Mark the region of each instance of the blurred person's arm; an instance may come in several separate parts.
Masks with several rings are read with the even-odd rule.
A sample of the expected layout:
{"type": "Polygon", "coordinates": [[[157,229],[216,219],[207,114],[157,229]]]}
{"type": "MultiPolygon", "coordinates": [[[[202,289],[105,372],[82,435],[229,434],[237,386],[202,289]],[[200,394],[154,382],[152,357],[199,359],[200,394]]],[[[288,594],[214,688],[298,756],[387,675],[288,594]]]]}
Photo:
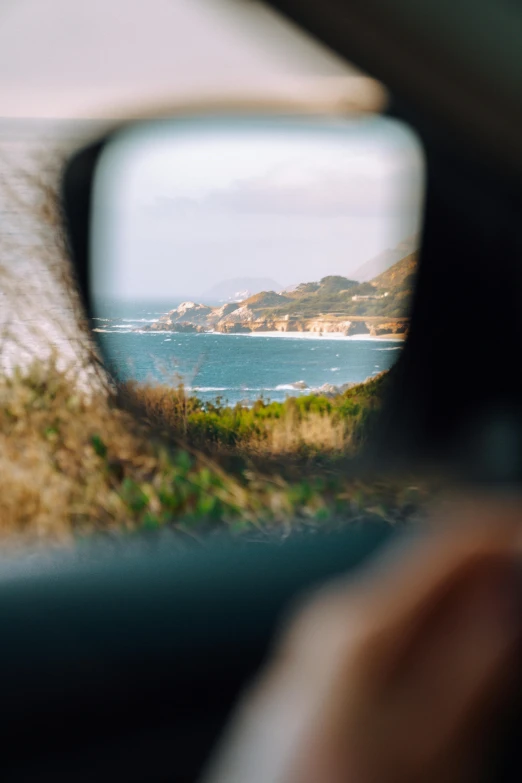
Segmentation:
{"type": "Polygon", "coordinates": [[[515,674],[521,627],[517,578],[521,512],[501,506],[488,508],[462,507],[440,533],[433,529],[400,553],[386,556],[355,581],[323,588],[294,618],[256,684],[246,693],[207,777],[207,783],[431,783],[478,780],[493,730],[507,705],[515,674]]]}

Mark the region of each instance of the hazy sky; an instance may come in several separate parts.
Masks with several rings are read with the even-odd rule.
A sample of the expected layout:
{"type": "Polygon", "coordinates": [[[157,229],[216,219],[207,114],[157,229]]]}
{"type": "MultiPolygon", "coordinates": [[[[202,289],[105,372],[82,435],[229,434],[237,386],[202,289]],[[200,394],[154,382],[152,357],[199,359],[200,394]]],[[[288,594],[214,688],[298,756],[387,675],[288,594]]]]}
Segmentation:
{"type": "MultiPolygon", "coordinates": [[[[0,173],[3,179],[21,167],[45,166],[45,155],[53,152],[57,142],[67,148],[96,131],[76,120],[125,116],[127,112],[144,108],[178,106],[188,99],[243,97],[311,98],[330,95],[365,101],[375,95],[375,87],[348,63],[327,50],[299,29],[254,0],[77,0],[0,0],[0,173]]],[[[0,222],[9,212],[10,230],[18,234],[24,231],[23,218],[0,189],[0,222]]],[[[38,274],[26,274],[38,286],[38,274]]],[[[33,258],[25,258],[24,275],[33,258]]]]}
{"type": "Polygon", "coordinates": [[[264,128],[251,122],[219,121],[213,124],[162,125],[146,133],[135,129],[107,149],[97,177],[93,284],[99,294],[132,298],[198,297],[215,284],[234,277],[271,277],[283,286],[318,279],[328,274],[350,275],[360,264],[418,231],[423,184],[423,159],[414,137],[407,129],[382,117],[322,124],[319,120],[304,127],[295,121],[264,128]]]}

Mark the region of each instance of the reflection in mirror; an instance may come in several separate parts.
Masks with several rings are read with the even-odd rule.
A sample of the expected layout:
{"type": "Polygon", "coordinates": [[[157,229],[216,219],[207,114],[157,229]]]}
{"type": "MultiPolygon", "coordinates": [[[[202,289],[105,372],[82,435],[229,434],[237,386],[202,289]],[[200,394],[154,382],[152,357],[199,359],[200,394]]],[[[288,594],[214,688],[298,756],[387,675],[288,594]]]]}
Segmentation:
{"type": "Polygon", "coordinates": [[[193,400],[191,410],[201,413],[233,406],[264,411],[264,419],[290,396],[300,405],[333,406],[342,425],[330,444],[345,450],[354,431],[345,420],[356,385],[382,377],[398,357],[408,330],[408,316],[415,275],[423,189],[423,158],[418,142],[408,128],[382,117],[360,119],[234,118],[163,121],[137,126],[116,136],[103,151],[95,179],[91,251],[91,287],[95,330],[119,380],[179,388],[193,400]]]}

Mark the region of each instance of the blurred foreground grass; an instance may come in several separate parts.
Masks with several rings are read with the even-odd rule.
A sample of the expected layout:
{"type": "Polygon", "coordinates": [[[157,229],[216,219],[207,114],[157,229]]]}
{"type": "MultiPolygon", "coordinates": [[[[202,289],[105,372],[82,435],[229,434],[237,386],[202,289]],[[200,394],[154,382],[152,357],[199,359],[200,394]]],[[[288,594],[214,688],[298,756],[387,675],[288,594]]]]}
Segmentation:
{"type": "Polygon", "coordinates": [[[181,390],[163,387],[139,387],[81,392],[66,371],[58,369],[52,356],[48,361],[36,360],[28,369],[0,378],[0,533],[3,539],[45,544],[70,542],[95,532],[113,534],[167,526],[185,535],[195,536],[225,528],[234,533],[258,537],[285,536],[298,529],[359,522],[371,515],[392,523],[418,519],[428,492],[415,486],[386,482],[369,485],[347,479],[334,460],[351,444],[359,445],[378,405],[383,378],[351,390],[339,399],[305,397],[281,403],[260,402],[252,407],[203,404],[195,398],[185,397],[181,390]],[[292,456],[300,459],[298,471],[285,470],[292,456]],[[126,407],[131,398],[141,411],[140,417],[126,407]]]}
{"type": "Polygon", "coordinates": [[[154,428],[163,431],[167,436],[174,433],[201,449],[222,454],[227,452],[281,458],[313,458],[318,456],[353,455],[361,448],[375,422],[389,377],[386,372],[368,381],[336,394],[311,393],[303,396],[289,397],[283,402],[272,402],[261,398],[253,404],[238,404],[231,406],[220,397],[214,402],[204,402],[194,395],[188,396],[182,386],[127,383],[120,387],[120,398],[126,406],[136,406],[154,428]]]}

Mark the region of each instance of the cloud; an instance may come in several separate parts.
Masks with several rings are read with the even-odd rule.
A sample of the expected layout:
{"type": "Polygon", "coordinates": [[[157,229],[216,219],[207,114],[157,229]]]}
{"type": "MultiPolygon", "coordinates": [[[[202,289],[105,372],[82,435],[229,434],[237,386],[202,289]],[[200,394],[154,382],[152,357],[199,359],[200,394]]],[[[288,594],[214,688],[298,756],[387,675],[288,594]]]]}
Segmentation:
{"type": "Polygon", "coordinates": [[[311,171],[305,167],[301,170],[283,170],[237,182],[225,189],[217,189],[202,197],[164,197],[157,199],[149,205],[148,212],[162,216],[217,214],[301,215],[310,217],[369,216],[378,214],[420,210],[423,193],[422,168],[411,158],[392,167],[373,163],[370,171],[337,171],[333,170],[311,171]]]}
{"type": "Polygon", "coordinates": [[[207,201],[208,205],[243,212],[331,216],[376,214],[391,209],[403,208],[406,200],[414,209],[417,204],[405,182],[396,182],[395,188],[389,178],[355,175],[350,176],[330,170],[315,174],[299,181],[272,181],[267,177],[238,184],[225,192],[212,194],[207,201]]]}

